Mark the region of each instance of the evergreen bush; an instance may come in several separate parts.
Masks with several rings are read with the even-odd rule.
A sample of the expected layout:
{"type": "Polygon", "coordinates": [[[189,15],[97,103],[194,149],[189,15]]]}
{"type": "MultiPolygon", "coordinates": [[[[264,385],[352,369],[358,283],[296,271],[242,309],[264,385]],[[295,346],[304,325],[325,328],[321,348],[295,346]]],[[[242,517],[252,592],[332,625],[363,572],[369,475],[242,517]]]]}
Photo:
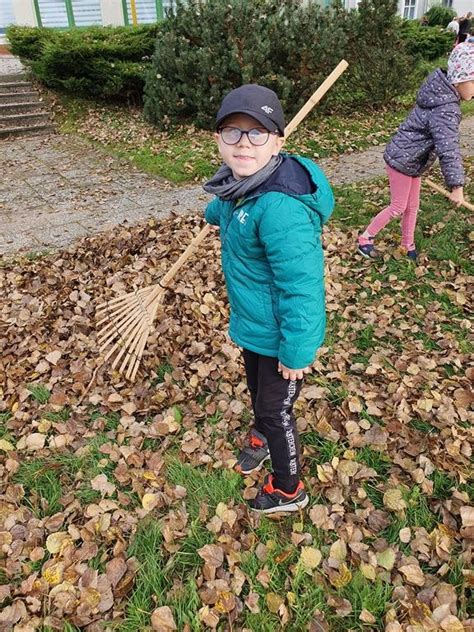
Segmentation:
{"type": "Polygon", "coordinates": [[[438,27],[421,26],[420,23],[414,20],[404,20],[402,27],[402,35],[405,41],[407,51],[415,58],[431,61],[448,54],[452,49],[455,37],[453,33],[444,31],[438,27]]]}
{"type": "Polygon", "coordinates": [[[12,51],[23,59],[31,68],[34,75],[47,86],[54,89],[64,90],[84,97],[123,99],[141,101],[143,93],[146,66],[153,52],[159,25],[148,25],[137,27],[92,27],[62,31],[42,28],[13,27],[7,31],[12,51]]]}
{"type": "Polygon", "coordinates": [[[212,127],[216,109],[224,94],[234,87],[248,82],[261,83],[275,90],[280,97],[288,116],[294,114],[319,84],[344,56],[351,67],[328,94],[321,107],[377,105],[404,92],[408,83],[411,60],[405,51],[396,14],[396,0],[361,0],[358,11],[346,12],[338,5],[325,11],[313,0],[303,4],[298,0],[252,0],[177,0],[158,34],[152,64],[147,73],[144,104],[146,118],[160,127],[189,117],[200,127],[212,127]]]}
{"type": "Polygon", "coordinates": [[[440,26],[445,28],[454,17],[456,17],[456,12],[452,9],[441,5],[432,6],[426,13],[425,16],[428,21],[428,26],[440,26]]]}
{"type": "Polygon", "coordinates": [[[30,27],[13,25],[8,27],[6,33],[9,44],[9,48],[12,54],[17,56],[24,60],[29,60],[38,59],[41,54],[43,41],[46,40],[52,40],[58,32],[50,28],[44,28],[30,27]]]}

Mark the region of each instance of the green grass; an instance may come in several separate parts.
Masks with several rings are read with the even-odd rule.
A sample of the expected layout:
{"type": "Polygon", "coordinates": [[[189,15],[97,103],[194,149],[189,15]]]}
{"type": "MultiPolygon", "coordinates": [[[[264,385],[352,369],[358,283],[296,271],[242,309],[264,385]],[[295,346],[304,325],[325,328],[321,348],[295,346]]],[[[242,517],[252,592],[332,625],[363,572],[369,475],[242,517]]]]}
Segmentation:
{"type": "Polygon", "coordinates": [[[233,471],[221,470],[217,472],[198,469],[180,461],[176,458],[170,458],[166,468],[167,480],[174,485],[181,485],[187,489],[187,510],[192,520],[197,518],[202,504],[206,503],[212,511],[218,503],[223,502],[228,504],[232,498],[237,503],[242,501],[241,494],[241,486],[242,480],[240,475],[233,471]]]}
{"type": "Polygon", "coordinates": [[[340,457],[346,448],[345,444],[334,442],[324,438],[316,432],[309,432],[301,433],[301,441],[302,445],[310,449],[311,454],[308,458],[320,464],[330,462],[335,457],[340,457]]]}
{"type": "Polygon", "coordinates": [[[32,459],[34,460],[22,462],[18,471],[13,478],[14,482],[22,484],[25,491],[24,501],[38,517],[42,518],[56,513],[63,508],[59,501],[63,494],[63,488],[60,479],[59,474],[62,464],[58,462],[47,461],[43,459],[32,459]]]}
{"type": "Polygon", "coordinates": [[[27,390],[30,391],[33,400],[34,400],[41,404],[44,404],[48,402],[51,396],[51,392],[44,386],[40,384],[27,384],[27,390]]]}
{"type": "Polygon", "coordinates": [[[391,460],[383,451],[379,451],[367,446],[364,446],[356,451],[355,460],[360,463],[363,463],[369,467],[374,469],[382,480],[386,479],[392,466],[391,460]]]}
{"type": "MultiPolygon", "coordinates": [[[[141,112],[135,108],[110,104],[106,107],[87,100],[59,93],[55,96],[56,118],[62,133],[79,134],[112,155],[131,162],[142,171],[164,178],[176,184],[205,181],[215,172],[219,162],[212,132],[195,129],[191,124],[185,124],[167,133],[160,132],[144,121],[141,112]]],[[[286,150],[314,159],[340,154],[349,151],[360,151],[377,145],[382,145],[388,141],[413,105],[415,93],[411,92],[405,98],[393,103],[393,107],[381,109],[377,111],[365,110],[360,112],[324,114],[315,110],[287,142],[286,150]]],[[[474,114],[473,103],[462,103],[464,115],[474,114]]]]}
{"type": "Polygon", "coordinates": [[[175,368],[171,365],[167,360],[157,365],[155,371],[157,375],[152,381],[152,386],[163,382],[166,374],[171,374],[175,368]]]}
{"type": "Polygon", "coordinates": [[[440,500],[445,500],[452,497],[452,490],[456,488],[456,481],[451,475],[446,472],[439,470],[435,470],[430,478],[433,482],[434,486],[432,496],[440,500]]]}
{"type": "Polygon", "coordinates": [[[115,629],[121,632],[135,632],[148,626],[150,622],[150,617],[155,607],[155,598],[161,604],[166,601],[166,593],[170,585],[165,569],[165,560],[163,556],[162,537],[161,529],[158,523],[152,519],[148,519],[140,525],[128,550],[128,554],[137,558],[139,565],[139,569],[137,574],[133,591],[127,601],[124,619],[115,629]]]}

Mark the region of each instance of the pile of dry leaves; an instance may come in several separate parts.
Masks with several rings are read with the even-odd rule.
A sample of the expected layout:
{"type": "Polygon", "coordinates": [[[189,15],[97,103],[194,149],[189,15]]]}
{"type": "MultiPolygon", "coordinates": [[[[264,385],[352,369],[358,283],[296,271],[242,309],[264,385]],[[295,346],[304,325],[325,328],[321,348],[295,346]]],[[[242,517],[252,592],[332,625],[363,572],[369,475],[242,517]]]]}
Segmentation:
{"type": "MultiPolygon", "coordinates": [[[[1,629],[26,632],[46,626],[61,630],[65,619],[80,629],[100,630],[104,621],[121,621],[141,568],[129,548],[139,524],[153,516],[159,519],[165,560],[178,552],[191,527],[187,510],[188,490],[167,478],[167,454],[174,446],[181,461],[206,472],[232,469],[237,443],[246,430],[247,395],[239,352],[226,337],[228,311],[220,268],[217,234],[202,247],[168,294],[135,384],[130,384],[104,366],[95,343],[95,308],[107,297],[156,282],[200,228],[200,218],[173,217],[158,224],[153,221],[84,240],[52,257],[6,262],[0,270],[0,414],[3,421],[0,448],[1,629]],[[29,487],[21,473],[25,463],[37,463],[64,483],[54,511],[33,481],[29,487]],[[98,470],[89,469],[94,450],[99,451],[98,470]],[[67,480],[68,462],[81,464],[67,480]],[[98,434],[106,438],[99,444],[93,442],[98,434]],[[86,482],[94,496],[84,494],[86,482]],[[90,564],[99,554],[101,565],[90,564]]],[[[310,529],[300,519],[286,530],[281,565],[289,558],[288,581],[297,576],[324,588],[328,608],[343,619],[355,606],[339,592],[358,574],[370,584],[382,580],[394,587],[383,623],[387,632],[433,630],[456,632],[469,629],[465,593],[448,580],[455,561],[466,585],[474,581],[470,560],[474,529],[474,513],[466,489],[472,445],[469,412],[473,371],[440,298],[448,295],[459,309],[456,326],[467,331],[471,325],[465,315],[468,279],[452,264],[430,274],[439,264],[424,261],[415,274],[436,297],[425,303],[409,282],[392,274],[375,281],[367,265],[348,257],[355,236],[333,227],[326,237],[328,273],[326,292],[331,333],[303,390],[296,414],[303,436],[307,489],[315,499],[308,509],[309,524],[329,539],[326,546],[317,545],[310,529]],[[429,528],[404,520],[413,508],[415,485],[434,519],[429,528]],[[388,458],[385,476],[359,457],[362,450],[388,458]],[[434,474],[451,475],[454,486],[444,495],[434,493],[434,474]],[[341,448],[325,458],[317,442],[305,441],[305,435],[341,448]],[[381,535],[397,524],[403,525],[391,541],[381,535]],[[424,337],[434,342],[428,349],[424,337]]],[[[281,626],[296,630],[292,605],[297,597],[284,583],[280,594],[274,590],[266,562],[273,548],[257,541],[254,531],[261,519],[249,514],[245,504],[230,498],[225,502],[204,504],[198,518],[213,538],[196,552],[203,561],[196,578],[201,602],[198,615],[203,627],[240,630],[245,612],[267,611],[278,617],[281,626]],[[262,564],[256,580],[267,592],[263,600],[240,565],[244,555],[250,551],[262,564]]],[[[170,600],[173,591],[159,596],[149,623],[155,630],[180,630],[170,600]]],[[[320,608],[308,614],[310,630],[332,630],[320,608]]],[[[369,630],[380,629],[373,612],[362,608],[357,619],[369,630]]],[[[256,494],[257,475],[242,485],[244,499],[256,494]]]]}

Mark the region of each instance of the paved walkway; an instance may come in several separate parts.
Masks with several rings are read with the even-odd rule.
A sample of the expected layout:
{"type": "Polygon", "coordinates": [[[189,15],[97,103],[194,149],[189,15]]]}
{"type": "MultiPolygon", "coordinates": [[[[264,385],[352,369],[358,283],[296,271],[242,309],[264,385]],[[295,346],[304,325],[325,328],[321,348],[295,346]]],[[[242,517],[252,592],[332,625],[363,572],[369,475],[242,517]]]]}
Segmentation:
{"type": "MultiPolygon", "coordinates": [[[[108,229],[120,223],[133,224],[148,217],[163,218],[173,211],[183,213],[202,210],[208,197],[199,186],[174,187],[158,178],[141,173],[128,163],[111,158],[78,137],[51,135],[53,136],[0,141],[0,255],[23,250],[41,250],[64,246],[78,238],[108,229]]],[[[383,146],[377,146],[366,151],[323,160],[319,163],[334,185],[374,178],[384,174],[384,164],[382,158],[383,146]]],[[[474,155],[474,116],[465,120],[462,125],[463,154],[474,155]]]]}

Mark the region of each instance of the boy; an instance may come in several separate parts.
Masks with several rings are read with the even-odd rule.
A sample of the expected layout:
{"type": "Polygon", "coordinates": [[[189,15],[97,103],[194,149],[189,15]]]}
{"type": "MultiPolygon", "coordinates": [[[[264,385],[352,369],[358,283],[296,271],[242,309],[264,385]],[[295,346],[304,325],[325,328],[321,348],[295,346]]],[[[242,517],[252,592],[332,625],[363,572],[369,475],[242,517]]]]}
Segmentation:
{"type": "Polygon", "coordinates": [[[218,196],[206,207],[206,222],[220,227],[222,247],[222,263],[230,305],[230,338],[243,349],[243,357],[255,420],[247,445],[238,458],[237,469],[245,475],[260,468],[265,460],[271,458],[273,470],[256,497],[249,503],[252,509],[266,513],[297,511],[308,504],[308,498],[300,478],[300,449],[293,408],[300,391],[304,374],[308,372],[325,332],[324,276],[323,255],[320,238],[322,224],[329,218],[334,206],[332,190],[322,171],[310,160],[280,153],[284,140],[284,115],[277,94],[262,86],[249,84],[231,91],[224,99],[217,115],[215,138],[224,164],[203,189],[218,196]]]}

